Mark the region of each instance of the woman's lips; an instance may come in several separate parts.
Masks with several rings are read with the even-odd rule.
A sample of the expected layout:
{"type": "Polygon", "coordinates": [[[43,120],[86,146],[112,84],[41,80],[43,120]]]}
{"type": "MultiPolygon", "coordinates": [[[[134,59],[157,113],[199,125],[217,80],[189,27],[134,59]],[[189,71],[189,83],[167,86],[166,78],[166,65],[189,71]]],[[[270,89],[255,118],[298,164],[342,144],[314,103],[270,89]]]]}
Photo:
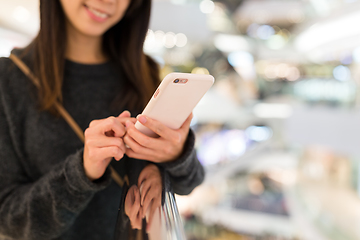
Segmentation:
{"type": "Polygon", "coordinates": [[[86,5],[84,5],[84,6],[90,17],[94,20],[99,22],[103,22],[107,20],[110,16],[109,14],[103,12],[93,8],[86,5]]]}

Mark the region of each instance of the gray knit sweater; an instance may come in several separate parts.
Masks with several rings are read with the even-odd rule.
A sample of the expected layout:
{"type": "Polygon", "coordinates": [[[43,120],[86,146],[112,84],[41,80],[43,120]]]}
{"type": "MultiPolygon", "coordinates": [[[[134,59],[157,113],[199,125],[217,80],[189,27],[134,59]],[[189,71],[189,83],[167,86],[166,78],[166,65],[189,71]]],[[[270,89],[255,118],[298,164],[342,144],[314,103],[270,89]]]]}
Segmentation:
{"type": "MultiPolygon", "coordinates": [[[[120,198],[122,189],[112,180],[108,169],[102,178],[94,182],[89,181],[85,175],[82,162],[83,144],[63,119],[37,110],[36,91],[29,79],[7,58],[0,58],[0,239],[88,239],[113,239],[120,198]]],[[[84,131],[93,119],[101,119],[113,115],[118,115],[121,111],[112,111],[109,106],[122,87],[121,76],[110,64],[86,65],[66,61],[63,90],[64,106],[84,131]]],[[[190,131],[182,156],[173,162],[160,165],[169,174],[174,191],[180,194],[187,194],[203,181],[204,171],[196,157],[194,149],[194,133],[190,131]]],[[[136,182],[136,177],[146,162],[141,160],[131,159],[125,156],[120,162],[112,161],[112,165],[121,175],[128,174],[131,182],[136,182]]]]}

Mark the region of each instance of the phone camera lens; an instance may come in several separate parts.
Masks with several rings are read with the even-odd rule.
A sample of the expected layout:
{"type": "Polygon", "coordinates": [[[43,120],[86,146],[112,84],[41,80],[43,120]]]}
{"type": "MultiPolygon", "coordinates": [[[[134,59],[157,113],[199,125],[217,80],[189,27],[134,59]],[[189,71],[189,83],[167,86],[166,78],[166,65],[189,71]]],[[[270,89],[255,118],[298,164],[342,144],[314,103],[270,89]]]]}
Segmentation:
{"type": "Polygon", "coordinates": [[[178,83],[179,81],[179,79],[175,79],[174,82],[174,83],[178,83]]]}

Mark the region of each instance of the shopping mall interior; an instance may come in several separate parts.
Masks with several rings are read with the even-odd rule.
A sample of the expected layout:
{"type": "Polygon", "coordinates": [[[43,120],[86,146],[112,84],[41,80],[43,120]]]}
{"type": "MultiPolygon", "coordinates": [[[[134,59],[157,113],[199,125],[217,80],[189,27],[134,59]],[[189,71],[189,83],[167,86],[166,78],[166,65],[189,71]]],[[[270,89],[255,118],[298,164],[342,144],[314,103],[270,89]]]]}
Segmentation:
{"type": "MultiPolygon", "coordinates": [[[[143,50],[160,64],[162,77],[171,72],[211,74],[215,77],[215,83],[195,108],[192,128],[196,134],[196,146],[198,158],[206,170],[205,181],[188,196],[175,196],[183,221],[186,235],[189,240],[355,240],[360,238],[360,100],[359,96],[360,72],[360,0],[153,0],[151,20],[143,50]]],[[[39,0],[0,0],[0,57],[8,57],[12,48],[26,46],[39,31],[39,0]]]]}

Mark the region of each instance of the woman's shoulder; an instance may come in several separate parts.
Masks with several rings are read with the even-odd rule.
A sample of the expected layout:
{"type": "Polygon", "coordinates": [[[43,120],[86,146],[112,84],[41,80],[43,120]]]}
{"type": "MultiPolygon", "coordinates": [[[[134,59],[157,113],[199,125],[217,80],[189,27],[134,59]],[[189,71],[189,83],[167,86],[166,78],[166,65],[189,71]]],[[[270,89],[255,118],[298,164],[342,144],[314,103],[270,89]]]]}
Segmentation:
{"type": "MultiPolygon", "coordinates": [[[[12,60],[8,57],[0,57],[0,70],[3,71],[7,69],[9,69],[10,66],[14,65],[12,60]]],[[[12,54],[17,55],[15,56],[20,56],[24,53],[24,49],[16,49],[16,48],[12,50],[11,53],[12,54]]]]}
{"type": "Polygon", "coordinates": [[[0,78],[4,76],[5,76],[6,72],[10,69],[10,67],[12,64],[12,62],[10,58],[6,57],[0,57],[0,78]]]}
{"type": "Polygon", "coordinates": [[[1,57],[0,60],[0,88],[4,88],[5,86],[9,84],[9,79],[13,78],[12,77],[12,75],[14,75],[17,69],[16,68],[11,59],[7,57],[1,57]]]}
{"type": "MultiPolygon", "coordinates": [[[[5,84],[7,85],[13,83],[16,85],[23,82],[26,78],[25,74],[19,69],[9,57],[1,57],[0,60],[0,85],[4,85],[5,84]]],[[[14,49],[11,53],[17,56],[20,56],[23,51],[22,49],[14,49]]]]}
{"type": "MultiPolygon", "coordinates": [[[[27,98],[29,95],[29,87],[30,81],[27,77],[14,63],[10,58],[6,57],[2,57],[0,60],[0,98],[2,95],[3,99],[12,99],[16,96],[17,99],[20,100],[20,98],[27,98]]],[[[18,56],[18,51],[12,51],[18,56]]]]}

